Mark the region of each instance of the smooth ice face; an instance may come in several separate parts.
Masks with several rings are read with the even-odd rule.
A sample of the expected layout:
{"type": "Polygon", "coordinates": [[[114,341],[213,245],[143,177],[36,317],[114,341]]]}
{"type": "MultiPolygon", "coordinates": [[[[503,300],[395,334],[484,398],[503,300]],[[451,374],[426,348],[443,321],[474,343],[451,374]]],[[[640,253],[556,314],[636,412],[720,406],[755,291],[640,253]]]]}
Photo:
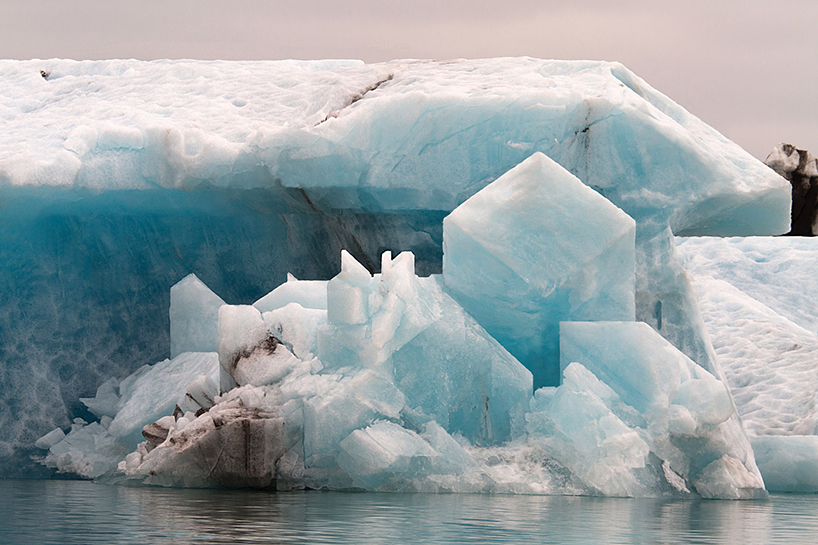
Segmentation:
{"type": "Polygon", "coordinates": [[[818,435],[767,435],[765,436],[749,436],[758,466],[763,475],[765,484],[768,490],[772,492],[780,492],[810,494],[818,493],[818,435]]]}
{"type": "Polygon", "coordinates": [[[119,383],[121,407],[108,428],[110,434],[123,440],[131,447],[143,440],[141,433],[144,426],[173,413],[176,405],[184,402],[188,387],[203,376],[217,382],[219,374],[219,359],[217,353],[184,353],[171,360],[166,360],[151,366],[146,366],[119,383]]]}
{"type": "Polygon", "coordinates": [[[486,330],[533,372],[535,386],[559,385],[559,322],[565,320],[634,320],[634,247],[635,223],[630,217],[546,156],[535,154],[466,201],[444,220],[444,245],[443,276],[447,287],[486,330]]]}
{"type": "Polygon", "coordinates": [[[193,274],[189,274],[170,289],[170,325],[171,359],[183,352],[216,352],[218,348],[218,309],[226,303],[193,274]]]}
{"type": "Polygon", "coordinates": [[[532,392],[532,374],[502,346],[468,313],[446,292],[440,277],[418,278],[420,297],[439,309],[440,318],[392,354],[389,363],[394,372],[396,384],[406,395],[409,406],[426,414],[451,433],[459,433],[475,444],[486,445],[501,443],[520,436],[528,401],[532,392]]]}
{"type": "Polygon", "coordinates": [[[638,226],[636,241],[636,319],[648,324],[688,357],[717,377],[723,380],[723,374],[707,333],[690,279],[679,261],[673,234],[669,226],[657,230],[652,226],[638,226]]]}
{"type": "Polygon", "coordinates": [[[765,487],[755,463],[752,450],[739,421],[726,385],[679,351],[646,324],[639,322],[563,322],[560,327],[561,363],[566,370],[571,362],[580,363],[615,392],[624,403],[638,412],[645,420],[644,428],[650,438],[651,450],[676,474],[682,477],[706,497],[737,498],[752,497],[765,487]]]}

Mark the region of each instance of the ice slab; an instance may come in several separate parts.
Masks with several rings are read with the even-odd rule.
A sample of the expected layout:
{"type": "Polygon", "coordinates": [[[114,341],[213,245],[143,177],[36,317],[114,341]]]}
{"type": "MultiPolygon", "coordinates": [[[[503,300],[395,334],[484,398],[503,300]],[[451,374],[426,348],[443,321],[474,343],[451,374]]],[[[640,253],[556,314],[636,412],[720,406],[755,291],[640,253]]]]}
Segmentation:
{"type": "Polygon", "coordinates": [[[440,318],[392,354],[389,362],[394,371],[396,384],[406,396],[409,405],[432,418],[450,433],[459,433],[473,443],[480,445],[498,444],[521,436],[528,400],[532,393],[533,378],[530,372],[502,346],[468,313],[446,292],[441,277],[418,278],[420,296],[438,306],[440,318]]]}
{"type": "Polygon", "coordinates": [[[444,220],[444,245],[443,276],[447,287],[487,331],[533,372],[535,387],[559,384],[559,322],[565,320],[633,320],[635,315],[634,288],[634,248],[635,224],[633,219],[545,155],[537,153],[509,171],[461,205],[444,220]]]}
{"type": "Polygon", "coordinates": [[[115,417],[121,406],[121,400],[119,394],[119,381],[115,378],[110,378],[98,387],[96,394],[94,398],[80,398],[80,401],[95,415],[100,418],[106,416],[111,418],[115,417]]]}
{"type": "Polygon", "coordinates": [[[0,179],[10,184],[110,188],[115,170],[121,188],[170,187],[193,188],[205,181],[235,188],[260,187],[277,178],[286,187],[314,189],[312,202],[373,209],[453,209],[467,197],[535,151],[544,152],[633,215],[661,217],[661,223],[671,222],[675,233],[770,234],[788,230],[790,184],[618,63],[504,58],[449,62],[405,61],[366,65],[347,61],[211,62],[181,61],[2,61],[10,104],[4,139],[0,140],[0,179]],[[206,90],[196,83],[200,76],[212,83],[206,90]],[[91,99],[83,92],[91,83],[97,91],[91,99]],[[40,77],[40,69],[53,74],[47,80],[40,77]],[[246,175],[260,164],[259,174],[246,175]],[[283,82],[271,89],[269,81],[283,82]]]}
{"type": "Polygon", "coordinates": [[[643,416],[652,451],[677,475],[681,476],[705,497],[738,498],[752,497],[764,489],[764,484],[755,462],[752,449],[738,419],[726,385],[679,351],[646,324],[639,322],[562,322],[560,331],[561,363],[565,370],[572,361],[580,363],[615,392],[623,402],[643,416]]]}
{"type": "Polygon", "coordinates": [[[218,309],[226,303],[193,274],[190,274],[172,286],[170,292],[170,325],[171,359],[183,352],[216,352],[218,348],[218,309]]]}
{"type": "Polygon", "coordinates": [[[143,440],[141,433],[144,426],[172,413],[176,405],[184,401],[189,386],[202,376],[208,377],[215,382],[218,378],[219,368],[218,354],[212,353],[183,353],[172,360],[165,360],[150,366],[145,366],[120,382],[121,407],[109,427],[110,434],[122,440],[131,448],[143,440]]]}
{"type": "Polygon", "coordinates": [[[660,228],[649,225],[637,227],[636,248],[636,319],[648,324],[691,359],[717,377],[723,380],[723,374],[707,333],[690,279],[679,261],[673,234],[669,226],[660,228]]]}

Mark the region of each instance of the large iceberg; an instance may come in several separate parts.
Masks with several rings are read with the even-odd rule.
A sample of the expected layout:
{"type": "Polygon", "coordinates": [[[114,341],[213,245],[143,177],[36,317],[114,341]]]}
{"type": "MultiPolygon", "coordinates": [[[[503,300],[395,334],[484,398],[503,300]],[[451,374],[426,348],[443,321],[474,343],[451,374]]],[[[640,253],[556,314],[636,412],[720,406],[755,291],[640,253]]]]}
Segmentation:
{"type": "MultiPolygon", "coordinates": [[[[0,281],[9,288],[0,308],[0,333],[4,378],[0,383],[0,465],[4,476],[37,474],[29,460],[35,441],[46,450],[46,466],[92,477],[104,470],[92,445],[117,444],[131,452],[106,472],[163,484],[283,486],[382,489],[610,493],[590,477],[603,470],[568,464],[530,434],[532,370],[539,384],[559,384],[557,323],[561,320],[642,320],[717,380],[723,377],[688,278],[676,257],[674,235],[751,235],[784,233],[789,227],[790,184],[617,63],[546,61],[522,58],[443,62],[397,61],[369,66],[356,61],[278,62],[0,61],[7,79],[0,144],[0,256],[0,281]],[[485,255],[510,264],[527,289],[541,289],[552,280],[575,307],[545,320],[542,349],[523,351],[491,324],[492,313],[471,310],[465,296],[486,299],[472,279],[457,286],[455,269],[443,270],[444,223],[457,226],[478,193],[536,163],[542,176],[526,186],[548,206],[552,224],[530,211],[527,224],[488,204],[509,244],[523,240],[521,228],[537,230],[533,262],[558,264],[551,275],[529,276],[525,250],[486,248],[485,255]],[[137,428],[118,429],[125,378],[144,364],[170,356],[173,390],[161,394],[162,415],[146,413],[140,435],[146,440],[133,450],[137,428]],[[235,445],[218,471],[193,476],[173,460],[207,460],[206,451],[231,441],[233,426],[276,441],[235,445]],[[584,232],[582,219],[565,214],[568,203],[580,201],[596,224],[584,232]],[[239,476],[232,461],[261,456],[253,471],[239,476]],[[542,230],[563,227],[564,244],[553,244],[542,230]],[[177,371],[196,360],[208,369],[177,371]],[[201,440],[202,452],[181,451],[201,440]]],[[[647,464],[657,486],[614,488],[616,494],[690,493],[727,497],[732,493],[676,470],[658,472],[652,449],[647,464]]],[[[722,470],[735,477],[742,473],[732,464],[722,470]]]]}

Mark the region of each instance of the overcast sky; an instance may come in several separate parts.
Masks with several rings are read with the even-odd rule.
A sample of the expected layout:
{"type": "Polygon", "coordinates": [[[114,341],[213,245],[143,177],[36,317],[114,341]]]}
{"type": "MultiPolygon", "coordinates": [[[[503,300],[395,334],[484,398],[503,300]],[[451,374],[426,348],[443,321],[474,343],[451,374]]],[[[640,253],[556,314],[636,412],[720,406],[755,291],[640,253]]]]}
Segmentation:
{"type": "Polygon", "coordinates": [[[111,58],[280,59],[357,58],[372,62],[401,58],[471,58],[525,55],[544,58],[618,60],[761,160],[781,140],[818,152],[818,0],[639,0],[599,1],[506,0],[502,1],[390,0],[248,0],[226,1],[204,0],[0,0],[0,58],[52,58],[96,59],[111,58]]]}

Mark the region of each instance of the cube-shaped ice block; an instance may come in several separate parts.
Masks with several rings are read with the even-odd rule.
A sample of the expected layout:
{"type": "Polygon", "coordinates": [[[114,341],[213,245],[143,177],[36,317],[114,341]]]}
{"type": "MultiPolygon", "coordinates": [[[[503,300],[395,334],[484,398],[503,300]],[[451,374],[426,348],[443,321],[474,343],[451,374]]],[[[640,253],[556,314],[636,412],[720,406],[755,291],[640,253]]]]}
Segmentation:
{"type": "Polygon", "coordinates": [[[533,373],[535,387],[559,384],[559,322],[566,320],[633,320],[635,311],[634,294],[634,257],[635,223],[632,218],[545,155],[537,152],[462,204],[444,220],[444,244],[443,275],[447,288],[487,331],[533,373]]]}
{"type": "Polygon", "coordinates": [[[170,319],[171,359],[184,352],[216,352],[218,348],[218,309],[226,303],[202,282],[196,275],[191,273],[173,286],[170,291],[170,319]]]}

